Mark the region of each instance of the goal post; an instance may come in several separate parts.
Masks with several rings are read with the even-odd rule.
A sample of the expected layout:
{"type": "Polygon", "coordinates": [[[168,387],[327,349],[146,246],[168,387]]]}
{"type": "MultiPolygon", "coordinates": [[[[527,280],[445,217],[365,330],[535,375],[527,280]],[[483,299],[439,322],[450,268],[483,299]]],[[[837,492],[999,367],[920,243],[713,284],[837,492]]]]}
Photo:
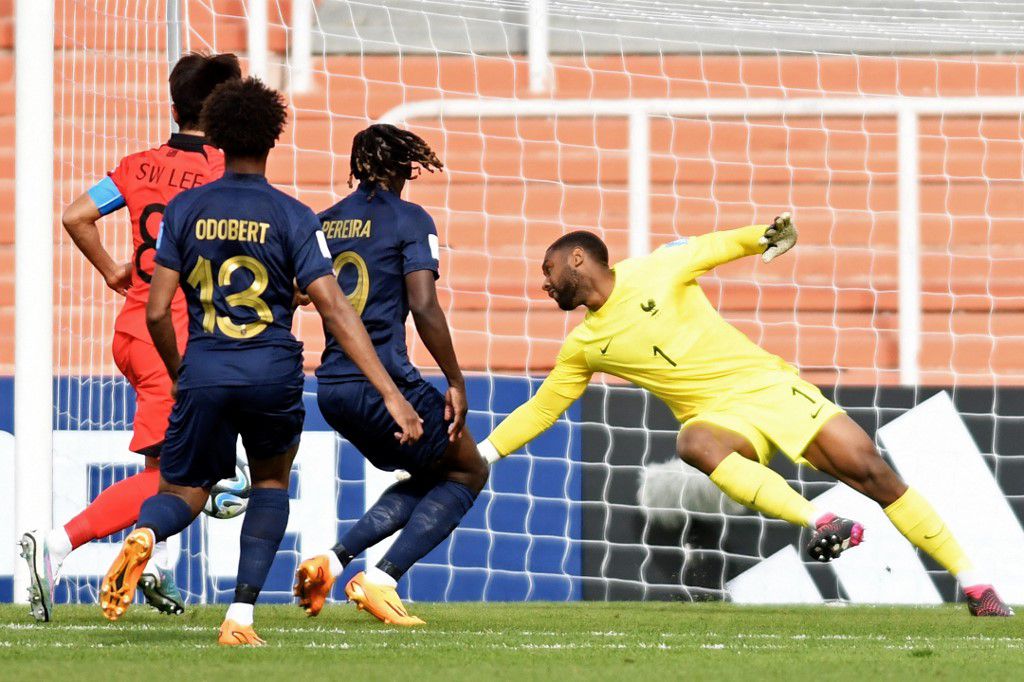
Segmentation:
{"type": "MultiPolygon", "coordinates": [[[[15,319],[15,361],[14,424],[15,436],[14,533],[34,528],[44,529],[53,526],[53,433],[55,426],[53,337],[54,333],[54,245],[60,241],[53,231],[59,230],[54,182],[56,157],[54,119],[56,3],[17,0],[15,7],[15,319]]],[[[165,54],[169,69],[181,56],[181,0],[165,0],[165,54]]],[[[19,602],[27,602],[28,574],[24,562],[14,563],[13,596],[19,602]]]]}
{"type": "MultiPolygon", "coordinates": [[[[54,3],[17,0],[15,19],[15,311],[15,368],[14,415],[15,453],[15,529],[46,528],[52,524],[53,336],[53,259],[54,229],[54,119],[53,115],[54,77],[54,3]]],[[[15,563],[13,594],[17,601],[27,601],[28,576],[24,562],[15,563]]]]}

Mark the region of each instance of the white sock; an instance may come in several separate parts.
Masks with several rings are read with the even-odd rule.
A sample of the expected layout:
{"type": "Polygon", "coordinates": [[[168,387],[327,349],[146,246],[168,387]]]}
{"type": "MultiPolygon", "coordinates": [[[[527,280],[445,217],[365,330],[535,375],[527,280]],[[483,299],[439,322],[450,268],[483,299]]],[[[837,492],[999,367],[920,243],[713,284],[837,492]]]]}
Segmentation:
{"type": "Polygon", "coordinates": [[[253,617],[254,605],[245,603],[234,602],[229,606],[224,620],[233,620],[240,625],[245,626],[251,626],[253,623],[253,617]]]}
{"type": "Polygon", "coordinates": [[[168,569],[167,556],[167,545],[166,541],[161,541],[155,544],[149,563],[153,566],[166,570],[168,569]]]}
{"type": "Polygon", "coordinates": [[[332,576],[336,577],[344,571],[344,567],[336,553],[330,549],[325,555],[328,559],[329,568],[331,572],[332,576]]]}
{"type": "Polygon", "coordinates": [[[367,581],[376,585],[380,585],[395,588],[397,587],[397,581],[387,573],[376,567],[372,567],[366,570],[366,577],[367,581]]]}
{"type": "Polygon", "coordinates": [[[963,570],[955,577],[963,590],[971,587],[990,584],[990,581],[985,578],[983,574],[973,568],[967,570],[963,570]]]}
{"type": "Polygon", "coordinates": [[[50,552],[53,563],[61,564],[72,551],[72,546],[71,541],[67,533],[63,527],[58,527],[49,531],[45,539],[46,549],[50,552]]]}

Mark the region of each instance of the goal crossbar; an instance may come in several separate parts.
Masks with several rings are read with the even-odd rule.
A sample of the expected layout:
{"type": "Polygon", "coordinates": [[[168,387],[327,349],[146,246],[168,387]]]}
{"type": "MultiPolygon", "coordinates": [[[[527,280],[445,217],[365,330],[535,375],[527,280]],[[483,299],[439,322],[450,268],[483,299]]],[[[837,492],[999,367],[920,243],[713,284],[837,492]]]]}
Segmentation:
{"type": "Polygon", "coordinates": [[[899,372],[901,384],[915,386],[920,380],[921,316],[919,119],[923,116],[990,115],[1019,116],[1024,110],[1024,97],[826,97],[822,98],[751,98],[519,99],[431,99],[402,104],[387,111],[378,120],[387,123],[407,123],[415,119],[450,118],[558,117],[623,117],[629,120],[628,152],[629,240],[630,257],[650,252],[650,118],[656,116],[731,118],[837,116],[893,117],[897,119],[898,153],[898,240],[899,372]]]}

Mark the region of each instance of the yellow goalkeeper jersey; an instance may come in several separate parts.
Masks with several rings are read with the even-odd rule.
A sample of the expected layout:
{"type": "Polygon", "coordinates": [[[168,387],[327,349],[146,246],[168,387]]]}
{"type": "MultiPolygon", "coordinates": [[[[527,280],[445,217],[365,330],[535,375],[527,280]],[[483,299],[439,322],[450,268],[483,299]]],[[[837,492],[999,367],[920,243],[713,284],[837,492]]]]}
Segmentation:
{"type": "Polygon", "coordinates": [[[501,422],[488,439],[501,455],[512,453],[547,429],[584,391],[594,371],[610,374],[644,387],[666,403],[681,422],[704,410],[729,404],[729,397],[764,383],[771,374],[781,371],[797,374],[797,370],[777,356],[763,350],[721,317],[706,297],[695,279],[718,265],[764,251],[758,242],[767,226],[757,225],[672,242],[645,256],[616,263],[614,289],[600,310],[588,312],[584,320],[567,336],[554,367],[535,395],[501,422]]]}

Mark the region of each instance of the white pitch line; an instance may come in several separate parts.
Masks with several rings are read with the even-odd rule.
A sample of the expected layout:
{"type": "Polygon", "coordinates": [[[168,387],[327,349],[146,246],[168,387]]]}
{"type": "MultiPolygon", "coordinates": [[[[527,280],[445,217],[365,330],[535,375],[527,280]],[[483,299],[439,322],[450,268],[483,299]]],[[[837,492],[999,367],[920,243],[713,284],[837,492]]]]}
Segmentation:
{"type": "MultiPolygon", "coordinates": [[[[469,636],[480,637],[494,636],[505,637],[512,636],[529,637],[562,637],[566,633],[532,631],[510,632],[491,630],[478,630],[474,631],[422,629],[410,630],[382,629],[366,630],[329,627],[282,626],[264,627],[257,623],[256,627],[260,632],[277,633],[323,634],[342,635],[368,635],[414,637],[424,636],[429,637],[469,636]]],[[[107,624],[72,624],[0,623],[0,629],[34,631],[50,630],[65,631],[97,631],[122,632],[145,631],[168,632],[178,631],[193,632],[203,632],[216,631],[216,626],[209,627],[193,625],[169,623],[156,625],[148,623],[124,623],[119,626],[107,624]]],[[[623,633],[588,633],[601,636],[627,636],[623,633]]]]}
{"type": "MultiPolygon", "coordinates": [[[[114,650],[141,648],[151,650],[162,647],[158,645],[127,642],[119,643],[32,642],[22,642],[16,643],[0,640],[0,647],[31,650],[54,649],[91,649],[114,650]]],[[[601,650],[614,650],[619,651],[634,648],[623,644],[564,643],[560,644],[531,644],[513,645],[491,644],[474,648],[482,649],[516,651],[601,650]]],[[[344,650],[391,649],[409,650],[426,648],[425,644],[414,642],[361,644],[355,645],[347,643],[322,643],[310,642],[301,646],[306,649],[344,650]]],[[[212,642],[208,644],[197,643],[186,646],[197,649],[208,649],[219,648],[218,644],[212,642]]],[[[657,645],[652,644],[635,647],[643,649],[669,650],[673,648],[663,644],[657,645]]],[[[270,642],[266,647],[284,649],[294,647],[291,643],[270,642]]],[[[168,645],[181,649],[181,643],[169,643],[168,645]]]]}
{"type": "MultiPolygon", "coordinates": [[[[547,645],[501,645],[495,644],[475,648],[492,650],[533,652],[540,651],[567,651],[598,650],[621,651],[634,649],[667,651],[679,648],[663,644],[632,647],[624,645],[603,645],[566,643],[547,645]]],[[[73,650],[117,650],[140,649],[145,645],[133,643],[106,643],[24,642],[14,643],[0,640],[0,648],[17,648],[21,650],[43,650],[50,649],[73,650]]],[[[320,650],[404,650],[425,649],[424,645],[418,643],[376,644],[320,643],[306,643],[302,648],[320,650]]],[[[717,651],[737,648],[748,651],[783,651],[793,649],[784,645],[772,644],[748,644],[730,645],[716,643],[700,645],[701,650],[717,651]]],[[[917,650],[921,647],[910,644],[885,645],[885,650],[906,651],[917,650]]],[[[219,645],[212,643],[190,643],[186,648],[199,649],[220,649],[219,645]]],[[[1024,644],[1006,644],[990,649],[995,651],[1024,649],[1024,644]]],[[[271,642],[267,646],[272,649],[292,649],[292,644],[271,642]]],[[[174,643],[174,647],[181,649],[181,643],[174,643]]],[[[156,648],[151,644],[145,647],[151,650],[156,648]]],[[[977,647],[968,650],[978,651],[977,647]]]]}
{"type": "MultiPolygon", "coordinates": [[[[524,651],[567,650],[642,650],[701,649],[708,650],[735,649],[757,650],[761,649],[786,650],[801,649],[815,641],[862,641],[891,642],[887,648],[898,650],[924,647],[987,651],[1024,649],[1024,637],[972,635],[960,636],[902,636],[838,634],[820,634],[736,633],[731,635],[709,632],[696,637],[692,634],[679,632],[661,633],[658,639],[674,641],[631,641],[627,633],[616,631],[595,631],[571,634],[548,631],[503,632],[489,629],[469,631],[420,629],[411,631],[384,629],[367,630],[335,627],[278,627],[260,628],[261,633],[341,638],[382,635],[377,641],[354,643],[344,641],[322,642],[313,640],[301,646],[311,649],[347,650],[352,649],[420,649],[428,647],[443,647],[449,643],[436,640],[454,637],[475,637],[483,640],[468,648],[477,649],[524,651]],[[600,638],[598,642],[580,641],[545,641],[514,644],[492,641],[496,638],[517,637],[546,639],[600,638]],[[737,644],[724,644],[722,638],[740,640],[737,644]],[[751,640],[771,640],[770,644],[753,644],[751,640]],[[608,641],[618,637],[626,640],[608,641]]],[[[211,643],[184,643],[176,641],[164,644],[178,647],[213,648],[212,638],[216,627],[172,623],[123,623],[120,627],[107,624],[40,624],[15,622],[0,624],[0,632],[22,633],[37,632],[103,632],[122,635],[126,641],[111,643],[64,642],[0,641],[1,648],[56,649],[102,649],[161,648],[165,645],[131,641],[132,634],[143,632],[182,633],[180,632],[211,634],[211,643]]],[[[293,642],[272,642],[270,646],[284,648],[296,646],[293,642]]]]}

